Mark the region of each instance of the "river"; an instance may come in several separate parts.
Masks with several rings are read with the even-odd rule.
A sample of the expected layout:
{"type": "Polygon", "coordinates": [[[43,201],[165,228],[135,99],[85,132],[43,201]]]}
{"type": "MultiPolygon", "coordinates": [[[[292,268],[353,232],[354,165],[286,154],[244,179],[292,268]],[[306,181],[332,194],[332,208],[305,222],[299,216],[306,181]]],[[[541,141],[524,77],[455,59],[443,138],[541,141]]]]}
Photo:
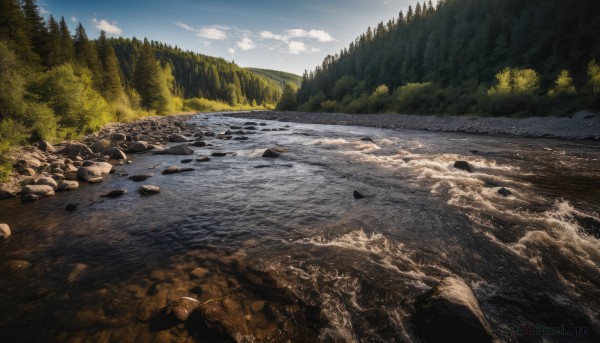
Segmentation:
{"type": "MultiPolygon", "coordinates": [[[[264,124],[247,140],[211,141],[215,146],[195,149],[198,156],[216,151],[230,152],[227,156],[185,165],[197,169],[189,173],[161,176],[160,171],[170,165],[181,165],[182,156],[141,154],[129,156],[135,163],[119,167],[100,184],[88,186],[29,204],[11,200],[0,202],[0,219],[13,229],[13,237],[0,245],[0,334],[3,342],[133,341],[209,341],[211,337],[194,327],[159,322],[157,312],[182,295],[202,300],[233,298],[233,311],[245,316],[246,335],[258,341],[417,342],[409,321],[416,298],[447,276],[459,277],[471,287],[488,322],[501,341],[544,342],[597,342],[600,338],[600,146],[598,142],[555,140],[259,121],[264,124]],[[144,198],[135,191],[140,186],[121,174],[155,173],[146,183],[161,186],[161,194],[144,198]],[[577,335],[545,335],[521,329],[537,325],[578,328],[577,335]],[[276,160],[260,157],[268,147],[284,147],[289,150],[276,160]],[[99,197],[116,187],[129,190],[126,195],[113,199],[99,197]],[[470,162],[472,174],[453,166],[458,159],[470,162]],[[74,213],[63,210],[68,203],[80,204],[74,213]],[[497,192],[502,186],[513,193],[505,197],[497,192]],[[355,200],[354,190],[366,197],[355,200]],[[285,129],[280,131],[259,131],[263,128],[285,129]]],[[[191,120],[217,132],[249,121],[220,115],[200,115],[191,120]]]]}

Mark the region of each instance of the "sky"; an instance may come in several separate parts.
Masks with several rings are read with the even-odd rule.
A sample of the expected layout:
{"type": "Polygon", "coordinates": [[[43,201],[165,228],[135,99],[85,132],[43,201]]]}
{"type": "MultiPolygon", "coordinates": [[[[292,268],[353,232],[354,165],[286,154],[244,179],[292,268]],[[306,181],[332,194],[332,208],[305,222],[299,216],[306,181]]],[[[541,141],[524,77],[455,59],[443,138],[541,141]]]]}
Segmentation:
{"type": "Polygon", "coordinates": [[[379,22],[397,18],[399,12],[415,4],[417,0],[302,0],[298,1],[254,0],[152,0],[148,1],[134,0],[83,0],[38,0],[38,5],[45,16],[52,15],[57,18],[64,16],[72,32],[79,21],[83,24],[89,37],[96,38],[103,29],[109,36],[155,40],[210,56],[220,57],[244,67],[253,67],[286,71],[301,75],[304,70],[313,70],[329,54],[333,55],[345,47],[370,26],[374,28],[379,22]]]}

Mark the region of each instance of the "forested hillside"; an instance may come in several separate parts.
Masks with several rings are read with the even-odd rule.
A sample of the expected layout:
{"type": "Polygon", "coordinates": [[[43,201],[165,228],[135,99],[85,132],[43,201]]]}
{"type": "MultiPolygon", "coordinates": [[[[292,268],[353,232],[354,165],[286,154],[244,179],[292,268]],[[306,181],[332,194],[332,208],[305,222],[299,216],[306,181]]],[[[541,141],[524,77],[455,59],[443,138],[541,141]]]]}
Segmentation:
{"type": "Polygon", "coordinates": [[[298,75],[290,73],[279,71],[267,69],[251,68],[244,68],[255,74],[272,81],[276,84],[283,90],[288,83],[293,83],[296,87],[300,87],[302,79],[302,77],[298,75]]]}
{"type": "Polygon", "coordinates": [[[397,17],[369,29],[336,56],[327,56],[320,67],[305,74],[297,98],[301,110],[361,112],[448,113],[453,114],[475,113],[505,115],[517,113],[527,115],[566,114],[581,108],[599,109],[600,75],[600,24],[597,0],[564,1],[560,0],[443,0],[435,4],[431,1],[418,3],[397,17]]]}
{"type": "Polygon", "coordinates": [[[96,130],[107,122],[132,120],[144,115],[173,113],[186,110],[232,109],[260,107],[276,103],[281,93],[279,86],[252,73],[222,59],[205,56],[147,40],[108,38],[103,31],[97,39],[90,39],[81,23],[71,34],[64,18],[42,17],[35,0],[0,0],[0,163],[3,151],[12,145],[42,139],[61,139],[74,137],[96,130]]]}

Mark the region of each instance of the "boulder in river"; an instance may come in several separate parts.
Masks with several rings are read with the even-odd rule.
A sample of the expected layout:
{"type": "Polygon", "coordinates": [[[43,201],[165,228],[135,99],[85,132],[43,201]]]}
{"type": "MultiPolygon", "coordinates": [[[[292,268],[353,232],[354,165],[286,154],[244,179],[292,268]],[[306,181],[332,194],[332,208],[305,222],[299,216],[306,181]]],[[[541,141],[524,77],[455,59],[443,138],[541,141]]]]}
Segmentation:
{"type": "Polygon", "coordinates": [[[269,148],[265,150],[262,156],[263,157],[270,158],[274,158],[278,157],[283,153],[287,152],[287,149],[283,148],[269,148]]]}
{"type": "Polygon", "coordinates": [[[185,137],[181,135],[177,134],[173,134],[168,137],[168,138],[170,142],[188,142],[189,140],[185,137]]]}
{"type": "Polygon", "coordinates": [[[38,196],[50,196],[54,195],[54,190],[51,186],[45,185],[26,185],[21,191],[22,196],[23,195],[27,195],[32,194],[38,196]]]}
{"type": "Polygon", "coordinates": [[[102,171],[99,166],[93,165],[89,165],[91,166],[80,167],[77,171],[77,178],[82,181],[89,182],[91,179],[98,178],[102,176],[102,171]]]}
{"type": "Polygon", "coordinates": [[[126,193],[127,193],[127,190],[123,189],[115,189],[117,190],[112,190],[106,194],[101,196],[104,197],[111,198],[115,198],[121,196],[126,193]]]}
{"type": "Polygon", "coordinates": [[[10,228],[7,224],[1,223],[0,224],[0,239],[6,239],[10,237],[11,236],[11,232],[10,228]]]}
{"type": "Polygon", "coordinates": [[[160,188],[158,186],[152,185],[144,185],[138,189],[138,192],[142,195],[150,195],[157,194],[160,192],[160,188]]]}
{"type": "Polygon", "coordinates": [[[152,175],[146,174],[141,174],[139,175],[134,175],[129,177],[129,180],[136,182],[139,182],[144,181],[151,177],[152,177],[152,175]]]}
{"type": "Polygon", "coordinates": [[[21,202],[24,203],[29,203],[37,201],[40,197],[38,195],[32,194],[27,194],[22,196],[21,197],[21,202]]]}
{"type": "Polygon", "coordinates": [[[146,151],[148,148],[148,143],[144,141],[135,141],[137,142],[132,142],[129,146],[127,150],[127,152],[132,153],[137,153],[146,151]]]}
{"type": "Polygon", "coordinates": [[[501,195],[505,197],[512,195],[512,192],[508,189],[504,187],[502,187],[496,192],[501,195]]]}
{"type": "Polygon", "coordinates": [[[427,342],[471,342],[475,343],[494,342],[494,337],[473,293],[469,286],[459,279],[449,277],[444,279],[437,285],[417,299],[415,306],[416,310],[411,319],[416,328],[416,333],[418,337],[427,342]]]}
{"type": "Polygon", "coordinates": [[[181,145],[172,146],[168,148],[168,154],[173,155],[192,155],[194,154],[194,150],[193,150],[186,145],[185,144],[181,144],[181,145]]]}
{"type": "Polygon", "coordinates": [[[196,141],[192,143],[191,142],[191,146],[198,147],[205,147],[206,145],[207,144],[203,141],[196,141]]]}
{"type": "Polygon", "coordinates": [[[216,157],[223,157],[227,155],[227,153],[219,152],[214,152],[210,155],[216,157]]]}
{"type": "Polygon", "coordinates": [[[36,185],[46,185],[51,187],[56,190],[58,186],[57,182],[51,177],[39,177],[35,182],[36,185]]]}
{"type": "Polygon", "coordinates": [[[163,176],[164,175],[168,175],[172,174],[181,173],[181,169],[179,167],[175,166],[170,166],[162,171],[163,176]]]}
{"type": "Polygon", "coordinates": [[[472,168],[470,164],[466,161],[456,161],[454,164],[454,168],[461,170],[466,171],[470,173],[472,172],[472,168]]]}
{"type": "Polygon", "coordinates": [[[64,180],[59,183],[57,188],[56,191],[60,192],[74,190],[79,188],[79,183],[76,181],[70,181],[64,180]]]}
{"type": "Polygon", "coordinates": [[[126,160],[127,158],[126,154],[120,149],[115,147],[111,147],[107,149],[106,149],[101,153],[106,156],[107,156],[111,159],[122,160],[126,160]]]}
{"type": "Polygon", "coordinates": [[[198,308],[199,302],[198,300],[188,297],[182,297],[177,300],[169,305],[167,308],[167,314],[173,314],[178,320],[182,321],[186,321],[192,312],[198,308]]]}

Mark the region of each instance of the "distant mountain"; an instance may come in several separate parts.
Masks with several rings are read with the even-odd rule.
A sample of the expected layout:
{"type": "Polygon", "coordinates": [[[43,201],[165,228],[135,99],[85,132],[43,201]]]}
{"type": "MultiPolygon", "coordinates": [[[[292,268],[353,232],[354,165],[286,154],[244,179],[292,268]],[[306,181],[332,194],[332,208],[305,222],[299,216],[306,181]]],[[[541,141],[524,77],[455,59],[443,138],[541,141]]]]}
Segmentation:
{"type": "Polygon", "coordinates": [[[553,0],[440,0],[435,4],[430,1],[418,3],[396,17],[367,30],[338,54],[328,56],[314,71],[306,72],[297,99],[301,110],[361,112],[448,113],[454,114],[485,113],[502,115],[517,114],[529,115],[566,114],[581,108],[600,109],[600,21],[598,17],[598,0],[579,0],[575,1],[553,0]]]}
{"type": "Polygon", "coordinates": [[[298,88],[301,85],[302,77],[298,75],[290,73],[279,71],[266,69],[252,68],[244,68],[247,70],[257,75],[272,81],[283,89],[287,83],[295,84],[298,88]]]}

